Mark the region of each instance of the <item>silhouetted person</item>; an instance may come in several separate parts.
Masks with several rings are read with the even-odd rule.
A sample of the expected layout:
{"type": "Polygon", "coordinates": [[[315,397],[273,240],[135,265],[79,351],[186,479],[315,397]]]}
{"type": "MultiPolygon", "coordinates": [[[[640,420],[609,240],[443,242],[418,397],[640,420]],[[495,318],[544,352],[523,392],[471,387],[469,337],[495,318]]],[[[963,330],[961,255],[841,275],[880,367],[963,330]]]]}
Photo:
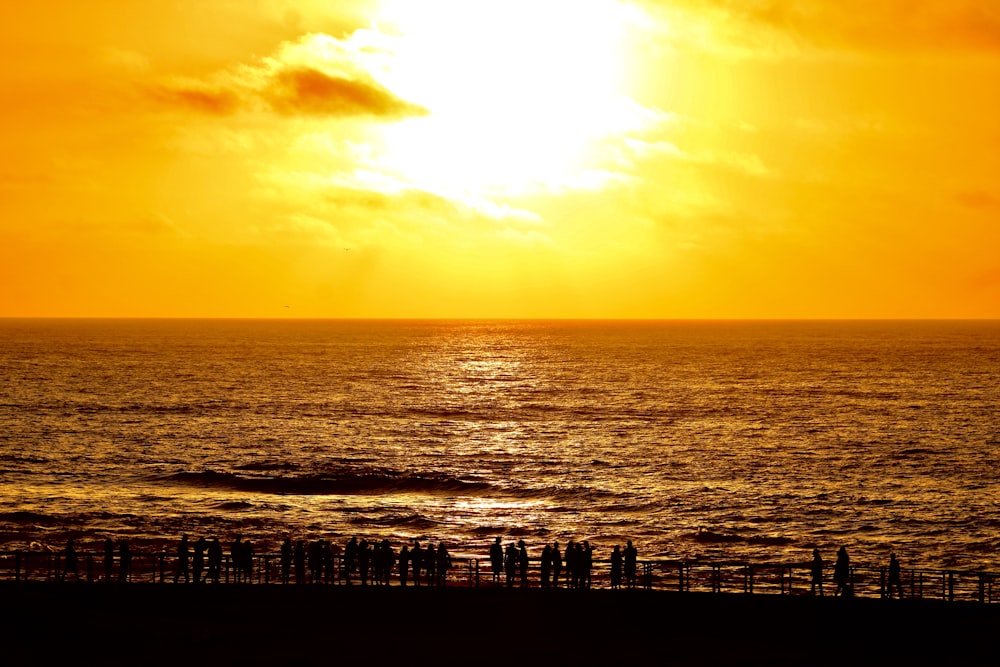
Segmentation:
{"type": "Polygon", "coordinates": [[[410,552],[408,546],[404,544],[401,548],[399,555],[398,566],[399,572],[400,586],[405,587],[407,583],[410,557],[410,552]]]}
{"type": "Polygon", "coordinates": [[[818,596],[823,596],[823,589],[822,584],[824,563],[817,548],[813,548],[813,559],[811,565],[811,594],[816,595],[818,590],[818,596]]]}
{"type": "Polygon", "coordinates": [[[518,553],[514,543],[509,543],[505,552],[505,567],[506,585],[512,588],[518,565],[518,553]]]}
{"type": "Polygon", "coordinates": [[[344,559],[343,564],[345,583],[350,585],[351,575],[357,570],[358,552],[358,541],[356,536],[352,536],[346,545],[344,551],[344,559]]]}
{"type": "Polygon", "coordinates": [[[368,540],[362,539],[360,544],[358,544],[358,571],[361,575],[361,586],[368,586],[368,574],[371,568],[372,560],[372,553],[371,546],[368,542],[368,540]]]}
{"type": "Polygon", "coordinates": [[[628,540],[623,555],[623,566],[626,586],[629,588],[636,588],[637,564],[637,550],[630,539],[628,540]]]}
{"type": "Polygon", "coordinates": [[[891,552],[890,557],[890,562],[888,568],[888,596],[891,600],[894,589],[898,595],[899,599],[904,598],[901,580],[901,568],[895,554],[891,552]]]}
{"type": "Polygon", "coordinates": [[[541,556],[540,567],[540,584],[542,588],[548,588],[550,583],[552,564],[552,550],[551,545],[546,544],[543,549],[541,556]]]}
{"type": "Polygon", "coordinates": [[[250,539],[243,542],[241,553],[241,558],[240,562],[242,566],[244,581],[247,583],[253,583],[253,564],[254,554],[250,539]]]}
{"type": "Polygon", "coordinates": [[[195,543],[193,554],[192,566],[194,583],[199,584],[203,582],[203,572],[205,564],[205,557],[208,544],[202,535],[195,543]]]}
{"type": "Polygon", "coordinates": [[[290,537],[286,537],[281,545],[280,552],[281,574],[282,584],[289,584],[290,582],[293,554],[294,549],[290,537]]]}
{"type": "Polygon", "coordinates": [[[295,572],[296,584],[306,584],[306,549],[303,539],[296,542],[293,556],[295,572]]]}
{"type": "Polygon", "coordinates": [[[577,551],[575,542],[571,539],[567,544],[564,554],[565,568],[565,575],[567,588],[575,588],[578,584],[577,559],[577,551]]]}
{"type": "MultiPolygon", "coordinates": [[[[381,584],[388,586],[390,582],[392,568],[395,563],[395,553],[388,539],[383,539],[381,546],[381,552],[379,558],[380,562],[381,584]]],[[[444,553],[447,557],[447,552],[444,553]]]]}
{"type": "Polygon", "coordinates": [[[220,579],[223,561],[223,549],[219,538],[216,536],[208,546],[208,571],[207,578],[217,584],[220,583],[220,579]]]}
{"type": "Polygon", "coordinates": [[[127,539],[122,539],[119,543],[119,582],[124,583],[129,581],[130,573],[131,553],[127,539]]]}
{"type": "Polygon", "coordinates": [[[105,581],[110,583],[113,579],[113,570],[115,548],[112,540],[109,536],[105,541],[104,546],[104,573],[105,581]]]}
{"type": "Polygon", "coordinates": [[[834,566],[835,596],[842,595],[846,597],[851,597],[853,593],[850,583],[850,569],[849,558],[845,547],[841,546],[838,551],[837,559],[834,566]]]}
{"type": "Polygon", "coordinates": [[[190,550],[188,544],[188,535],[183,535],[180,541],[177,550],[177,564],[174,579],[174,584],[178,583],[180,577],[183,576],[186,583],[190,583],[190,550]]]}
{"type": "Polygon", "coordinates": [[[504,553],[501,543],[501,537],[496,537],[494,542],[490,547],[489,554],[492,577],[493,584],[499,584],[501,580],[501,575],[503,571],[504,553]]]}
{"type": "Polygon", "coordinates": [[[414,541],[414,545],[410,552],[410,557],[414,583],[415,587],[420,585],[420,574],[423,563],[424,552],[420,546],[418,541],[414,541]]]}
{"type": "Polygon", "coordinates": [[[74,580],[79,581],[79,573],[78,556],[73,543],[73,539],[69,538],[66,545],[64,559],[64,566],[63,575],[64,581],[72,574],[74,580]]]}
{"type": "Polygon", "coordinates": [[[558,542],[553,542],[551,551],[552,573],[552,585],[558,588],[560,575],[563,567],[563,562],[558,542]]]}
{"type": "Polygon", "coordinates": [[[619,545],[615,545],[611,554],[610,577],[610,585],[612,589],[619,589],[621,585],[623,570],[623,555],[619,545]]]}
{"type": "Polygon", "coordinates": [[[593,565],[593,549],[589,543],[589,541],[584,541],[582,551],[582,579],[581,583],[584,588],[591,588],[591,581],[593,565]]]}
{"type": "Polygon", "coordinates": [[[518,568],[521,587],[529,587],[528,578],[529,558],[526,547],[525,542],[521,539],[518,544],[518,568]]]}
{"type": "Polygon", "coordinates": [[[429,542],[424,552],[423,559],[423,566],[426,573],[426,580],[429,586],[434,586],[437,580],[436,577],[437,557],[435,548],[432,542],[429,542]]]}

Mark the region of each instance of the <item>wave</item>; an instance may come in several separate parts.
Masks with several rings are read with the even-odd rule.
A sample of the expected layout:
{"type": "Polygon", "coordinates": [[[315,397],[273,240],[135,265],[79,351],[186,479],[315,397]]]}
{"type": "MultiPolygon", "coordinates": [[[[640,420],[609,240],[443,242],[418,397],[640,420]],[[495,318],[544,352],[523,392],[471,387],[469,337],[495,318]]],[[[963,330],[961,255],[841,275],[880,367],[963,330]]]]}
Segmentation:
{"type": "Polygon", "coordinates": [[[260,471],[283,470],[293,470],[298,468],[297,464],[281,462],[266,462],[255,462],[234,466],[234,470],[260,471]]]}
{"type": "Polygon", "coordinates": [[[418,514],[400,516],[396,515],[378,518],[362,516],[353,518],[348,521],[353,525],[369,525],[389,527],[402,527],[428,530],[437,527],[439,523],[418,514]]]}
{"type": "Polygon", "coordinates": [[[48,463],[49,459],[43,457],[33,456],[26,456],[14,454],[0,454],[0,462],[21,463],[30,463],[37,464],[48,463]]]}
{"type": "Polygon", "coordinates": [[[167,476],[166,480],[192,486],[225,488],[247,492],[287,495],[351,495],[405,493],[477,494],[493,489],[489,483],[463,480],[451,476],[438,474],[416,474],[382,470],[378,471],[344,471],[327,474],[309,474],[293,476],[258,476],[216,471],[180,472],[167,476]]]}
{"type": "Polygon", "coordinates": [[[251,503],[242,501],[232,501],[220,503],[214,506],[216,509],[236,511],[240,510],[251,509],[255,506],[251,503]]]}
{"type": "Polygon", "coordinates": [[[891,458],[903,458],[913,456],[921,456],[936,455],[940,453],[932,449],[919,447],[914,447],[901,450],[894,456],[891,458]]]}
{"type": "Polygon", "coordinates": [[[755,535],[746,537],[729,533],[722,533],[699,528],[698,532],[688,536],[695,541],[702,543],[723,543],[744,542],[749,544],[773,546],[781,546],[793,543],[795,539],[782,536],[755,535]]]}
{"type": "Polygon", "coordinates": [[[67,522],[65,518],[54,517],[46,514],[29,511],[15,511],[0,513],[0,521],[9,523],[25,525],[56,525],[63,524],[67,522]]]}

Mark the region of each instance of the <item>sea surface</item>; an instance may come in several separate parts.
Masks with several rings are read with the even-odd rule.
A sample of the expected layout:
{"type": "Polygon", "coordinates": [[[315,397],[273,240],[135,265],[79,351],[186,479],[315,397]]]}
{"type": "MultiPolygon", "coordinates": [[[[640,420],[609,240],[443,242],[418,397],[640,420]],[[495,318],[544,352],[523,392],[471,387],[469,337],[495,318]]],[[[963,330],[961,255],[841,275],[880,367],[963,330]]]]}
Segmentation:
{"type": "Polygon", "coordinates": [[[589,540],[605,558],[613,545],[633,539],[642,558],[795,562],[808,560],[815,545],[830,559],[845,544],[855,564],[884,564],[893,549],[906,567],[1000,569],[1000,322],[663,322],[168,320],[14,320],[0,320],[0,548],[61,549],[69,536],[86,552],[107,536],[132,538],[141,549],[173,544],[181,534],[251,538],[262,551],[285,537],[346,541],[349,536],[445,542],[455,554],[483,554],[494,537],[525,541],[534,556],[546,541],[589,540]]]}

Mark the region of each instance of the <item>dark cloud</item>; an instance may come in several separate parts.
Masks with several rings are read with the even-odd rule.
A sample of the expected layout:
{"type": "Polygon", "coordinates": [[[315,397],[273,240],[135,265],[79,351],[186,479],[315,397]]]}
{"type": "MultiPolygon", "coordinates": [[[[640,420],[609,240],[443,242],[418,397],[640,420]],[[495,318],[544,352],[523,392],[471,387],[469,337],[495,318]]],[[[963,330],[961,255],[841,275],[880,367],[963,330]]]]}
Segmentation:
{"type": "Polygon", "coordinates": [[[427,115],[427,109],[403,100],[373,81],[334,76],[314,68],[296,67],[280,69],[266,78],[262,87],[233,84],[228,87],[213,88],[198,83],[181,85],[163,85],[150,89],[150,95],[161,105],[217,116],[230,115],[253,105],[258,98],[263,99],[271,110],[283,115],[327,116],[340,118],[365,116],[388,119],[427,115]]]}
{"type": "Polygon", "coordinates": [[[284,114],[299,114],[340,117],[369,116],[392,118],[426,115],[427,110],[399,98],[373,81],[361,81],[327,74],[317,69],[304,67],[280,70],[273,78],[269,86],[262,94],[275,111],[284,114]]]}
{"type": "Polygon", "coordinates": [[[223,89],[214,89],[191,87],[174,87],[160,86],[151,90],[152,97],[162,104],[173,107],[179,107],[206,114],[222,116],[230,115],[238,111],[242,104],[240,96],[234,91],[223,89]]]}
{"type": "Polygon", "coordinates": [[[985,191],[981,190],[970,190],[958,193],[955,198],[958,203],[967,208],[974,209],[981,209],[992,208],[1000,206],[1000,199],[985,191]]]}

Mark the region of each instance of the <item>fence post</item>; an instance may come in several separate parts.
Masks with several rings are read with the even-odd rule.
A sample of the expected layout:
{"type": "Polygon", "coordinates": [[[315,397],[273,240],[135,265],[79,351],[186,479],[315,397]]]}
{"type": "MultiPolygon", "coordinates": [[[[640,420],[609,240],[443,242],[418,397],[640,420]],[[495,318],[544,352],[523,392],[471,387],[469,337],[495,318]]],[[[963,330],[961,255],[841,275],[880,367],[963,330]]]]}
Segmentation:
{"type": "Polygon", "coordinates": [[[954,600],[954,573],[949,571],[948,576],[948,601],[951,602],[954,600]]]}
{"type": "Polygon", "coordinates": [[[15,581],[20,581],[21,575],[21,560],[22,554],[20,550],[15,551],[15,581]]]}
{"type": "Polygon", "coordinates": [[[886,567],[882,566],[880,569],[880,598],[886,598],[886,567]]]}
{"type": "Polygon", "coordinates": [[[678,589],[682,594],[685,590],[685,565],[683,561],[678,563],[678,589]]]}

